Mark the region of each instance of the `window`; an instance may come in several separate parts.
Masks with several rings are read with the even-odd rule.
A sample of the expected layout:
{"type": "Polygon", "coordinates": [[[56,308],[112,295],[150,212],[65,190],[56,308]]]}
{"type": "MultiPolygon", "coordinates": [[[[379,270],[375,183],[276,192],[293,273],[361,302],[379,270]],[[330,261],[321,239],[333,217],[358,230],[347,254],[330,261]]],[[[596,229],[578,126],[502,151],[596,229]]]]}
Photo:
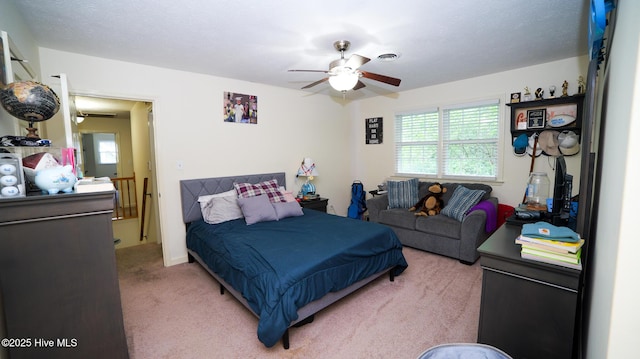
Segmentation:
{"type": "Polygon", "coordinates": [[[117,164],[117,149],[116,145],[115,140],[100,140],[98,143],[99,160],[99,164],[117,164]]]}
{"type": "Polygon", "coordinates": [[[457,105],[411,113],[397,114],[395,139],[396,145],[396,173],[403,175],[424,175],[442,178],[496,179],[498,171],[498,146],[500,117],[499,100],[492,100],[487,102],[457,105]]]}

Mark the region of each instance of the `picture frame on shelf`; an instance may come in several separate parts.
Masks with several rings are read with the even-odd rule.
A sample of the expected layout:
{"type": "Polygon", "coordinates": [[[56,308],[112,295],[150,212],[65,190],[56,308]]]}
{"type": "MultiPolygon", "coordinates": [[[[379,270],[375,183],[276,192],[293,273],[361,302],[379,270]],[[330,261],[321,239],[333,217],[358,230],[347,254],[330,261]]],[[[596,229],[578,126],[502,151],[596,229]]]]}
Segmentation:
{"type": "Polygon", "coordinates": [[[521,92],[514,92],[516,93],[511,93],[510,102],[511,103],[519,103],[521,100],[521,92]]]}
{"type": "Polygon", "coordinates": [[[546,109],[542,108],[543,109],[535,109],[527,110],[527,129],[543,129],[546,124],[546,109]]]}
{"type": "Polygon", "coordinates": [[[576,119],[577,115],[577,104],[572,104],[556,105],[547,107],[547,127],[559,128],[564,127],[573,123],[576,119]]]}
{"type": "Polygon", "coordinates": [[[521,111],[517,113],[515,127],[516,130],[527,130],[527,121],[526,114],[523,112],[525,111],[521,111]]]}

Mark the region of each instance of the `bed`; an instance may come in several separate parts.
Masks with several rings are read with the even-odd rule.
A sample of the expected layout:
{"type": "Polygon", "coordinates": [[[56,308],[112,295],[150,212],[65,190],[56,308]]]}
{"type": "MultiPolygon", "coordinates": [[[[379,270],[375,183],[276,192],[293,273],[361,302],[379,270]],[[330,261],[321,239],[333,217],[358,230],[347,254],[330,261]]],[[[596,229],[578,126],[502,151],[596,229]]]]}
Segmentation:
{"type": "Polygon", "coordinates": [[[187,231],[186,242],[190,262],[198,262],[219,282],[221,295],[227,290],[258,318],[258,338],[266,347],[271,347],[281,340],[285,349],[289,349],[289,328],[312,322],[316,313],[377,278],[388,273],[391,280],[405,270],[407,263],[402,253],[402,245],[392,230],[383,225],[328,214],[308,209],[302,209],[303,215],[289,217],[247,225],[243,217],[216,224],[204,222],[199,201],[200,196],[222,193],[234,189],[234,183],[258,183],[275,179],[281,187],[285,185],[285,173],[274,173],[186,180],[180,181],[183,220],[187,231]]]}

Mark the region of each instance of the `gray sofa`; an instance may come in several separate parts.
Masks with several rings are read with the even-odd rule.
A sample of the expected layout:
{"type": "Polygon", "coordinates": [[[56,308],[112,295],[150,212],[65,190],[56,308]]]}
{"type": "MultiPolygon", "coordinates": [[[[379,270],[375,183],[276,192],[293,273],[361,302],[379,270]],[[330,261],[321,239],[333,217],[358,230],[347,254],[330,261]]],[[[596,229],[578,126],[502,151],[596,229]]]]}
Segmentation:
{"type": "MultiPolygon", "coordinates": [[[[387,194],[375,196],[367,200],[369,220],[390,226],[404,245],[454,258],[465,264],[473,264],[479,257],[477,247],[485,241],[490,234],[486,232],[487,213],[482,210],[475,210],[466,215],[462,222],[441,214],[433,216],[417,216],[406,208],[388,208],[389,203],[387,194]]],[[[498,199],[491,196],[492,186],[478,183],[469,184],[451,183],[442,183],[447,190],[442,197],[445,207],[457,186],[462,185],[473,190],[478,189],[487,191],[481,200],[487,200],[491,202],[497,211],[498,199]]],[[[429,186],[434,182],[419,182],[419,199],[427,193],[429,186]]]]}

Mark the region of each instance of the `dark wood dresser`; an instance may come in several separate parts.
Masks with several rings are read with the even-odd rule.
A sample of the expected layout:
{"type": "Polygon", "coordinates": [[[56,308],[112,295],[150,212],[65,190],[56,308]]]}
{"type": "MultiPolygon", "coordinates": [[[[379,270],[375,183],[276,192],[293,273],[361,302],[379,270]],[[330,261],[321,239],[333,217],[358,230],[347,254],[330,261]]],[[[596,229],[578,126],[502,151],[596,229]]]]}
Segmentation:
{"type": "Polygon", "coordinates": [[[506,224],[501,227],[477,249],[481,256],[480,261],[483,272],[478,342],[495,346],[504,351],[514,358],[541,359],[563,359],[576,358],[578,299],[581,287],[580,271],[559,266],[521,258],[520,252],[521,246],[514,241],[521,231],[521,226],[506,224]]]}
{"type": "Polygon", "coordinates": [[[112,230],[113,191],[76,194],[39,195],[0,200],[0,299],[5,337],[12,340],[1,348],[11,358],[129,358],[124,328],[112,230]]]}

